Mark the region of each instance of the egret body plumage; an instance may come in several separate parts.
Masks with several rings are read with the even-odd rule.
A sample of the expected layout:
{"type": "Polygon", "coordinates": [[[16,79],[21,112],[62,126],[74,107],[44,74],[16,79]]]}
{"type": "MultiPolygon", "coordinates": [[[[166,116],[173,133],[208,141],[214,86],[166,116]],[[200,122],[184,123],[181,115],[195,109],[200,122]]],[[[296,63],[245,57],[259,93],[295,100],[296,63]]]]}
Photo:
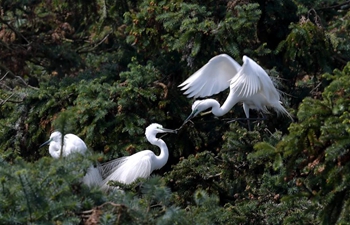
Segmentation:
{"type": "MultiPolygon", "coordinates": [[[[79,153],[83,155],[87,153],[87,147],[85,143],[82,139],[77,136],[73,134],[68,134],[64,135],[62,140],[62,133],[58,131],[54,131],[50,136],[49,140],[43,143],[40,147],[49,144],[49,153],[53,158],[58,159],[61,157],[66,157],[73,153],[79,153]],[[62,141],[63,139],[63,148],[62,145],[62,141]],[[62,148],[62,153],[60,152],[62,148]]],[[[102,177],[97,167],[90,166],[87,171],[86,175],[83,178],[83,183],[89,186],[99,186],[102,181],[102,177]]]]}
{"type": "Polygon", "coordinates": [[[219,102],[213,99],[198,100],[193,103],[192,108],[192,112],[184,123],[196,116],[201,112],[211,108],[211,112],[216,116],[222,116],[228,112],[233,106],[239,102],[243,102],[243,109],[248,120],[249,118],[249,109],[254,109],[266,113],[268,112],[268,108],[274,109],[279,114],[283,114],[288,116],[292,119],[291,115],[288,112],[282,105],[279,92],[275,87],[271,79],[261,66],[247,56],[243,56],[243,65],[241,66],[233,59],[225,53],[214,57],[206,64],[192,75],[180,85],[181,90],[185,90],[184,94],[188,97],[194,97],[194,98],[211,96],[220,92],[230,87],[230,91],[228,97],[221,107],[219,102]]]}
{"type": "Polygon", "coordinates": [[[166,129],[161,124],[153,123],[146,128],[145,134],[147,139],[150,143],[159,147],[160,149],[160,153],[157,157],[153,151],[149,150],[144,150],[136,153],[130,156],[123,157],[113,160],[102,165],[103,176],[106,177],[102,183],[102,190],[109,190],[108,182],[114,180],[125,184],[129,184],[133,182],[138,178],[146,178],[150,176],[153,171],[162,168],[166,163],[168,159],[169,155],[168,148],[165,142],[161,139],[155,136],[159,133],[176,133],[176,130],[166,129]]]}

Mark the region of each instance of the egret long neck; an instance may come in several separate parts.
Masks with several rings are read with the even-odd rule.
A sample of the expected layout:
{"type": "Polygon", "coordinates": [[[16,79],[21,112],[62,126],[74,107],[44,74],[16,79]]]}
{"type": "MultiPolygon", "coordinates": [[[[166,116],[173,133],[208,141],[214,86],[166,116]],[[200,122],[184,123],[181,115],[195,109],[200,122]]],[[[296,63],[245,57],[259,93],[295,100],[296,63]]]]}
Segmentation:
{"type": "Polygon", "coordinates": [[[150,143],[159,147],[160,149],[160,155],[158,156],[156,156],[156,160],[152,166],[155,169],[159,169],[163,167],[166,163],[168,159],[169,155],[168,148],[165,142],[161,139],[155,138],[157,137],[153,137],[148,139],[150,143]]]}
{"type": "Polygon", "coordinates": [[[53,143],[51,144],[50,144],[49,148],[49,152],[52,157],[56,159],[60,158],[61,146],[60,144],[53,143]]]}
{"type": "Polygon", "coordinates": [[[222,116],[229,112],[230,110],[238,101],[237,97],[234,94],[231,90],[227,98],[221,107],[220,106],[220,105],[216,100],[212,99],[207,99],[208,103],[212,108],[212,114],[214,114],[216,116],[222,116]]]}

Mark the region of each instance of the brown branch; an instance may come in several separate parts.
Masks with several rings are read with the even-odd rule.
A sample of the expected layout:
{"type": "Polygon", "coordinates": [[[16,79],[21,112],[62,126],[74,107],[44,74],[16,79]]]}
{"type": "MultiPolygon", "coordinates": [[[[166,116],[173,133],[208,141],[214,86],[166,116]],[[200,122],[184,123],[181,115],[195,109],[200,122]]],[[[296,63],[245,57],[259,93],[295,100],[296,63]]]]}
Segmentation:
{"type": "Polygon", "coordinates": [[[21,32],[17,31],[17,29],[15,28],[2,18],[0,16],[0,22],[5,24],[6,25],[19,36],[23,38],[27,43],[29,46],[30,42],[27,40],[29,39],[27,39],[23,36],[21,32]]]}
{"type": "MultiPolygon", "coordinates": [[[[126,208],[126,206],[122,204],[118,204],[111,202],[106,202],[101,205],[93,208],[94,209],[84,211],[80,213],[82,220],[83,218],[84,224],[99,224],[100,215],[102,214],[102,211],[101,211],[104,206],[109,205],[113,206],[115,208],[120,208],[118,209],[126,208]]],[[[119,224],[119,222],[121,214],[122,213],[118,212],[118,219],[117,224],[119,224]]]]}
{"type": "Polygon", "coordinates": [[[4,100],[0,99],[1,100],[0,105],[4,105],[14,94],[13,92],[9,97],[4,100]]]}
{"type": "Polygon", "coordinates": [[[222,174],[222,172],[217,174],[207,176],[207,177],[204,178],[207,180],[213,178],[220,177],[222,174]]]}
{"type": "Polygon", "coordinates": [[[158,81],[154,81],[156,82],[152,82],[156,85],[162,87],[164,91],[163,98],[164,99],[166,99],[168,95],[168,88],[165,84],[158,81]]]}
{"type": "Polygon", "coordinates": [[[346,1],[346,2],[338,4],[338,5],[331,6],[317,9],[315,10],[321,10],[332,9],[340,7],[345,5],[350,4],[350,1],[346,1]]]}
{"type": "MultiPolygon", "coordinates": [[[[8,74],[10,75],[21,82],[22,82],[23,85],[30,88],[37,90],[39,90],[39,88],[31,86],[32,85],[27,84],[25,80],[21,77],[17,75],[16,75],[4,65],[0,63],[0,69],[2,69],[6,71],[6,75],[8,74]]],[[[3,76],[2,80],[4,78],[3,76]]]]}
{"type": "Polygon", "coordinates": [[[108,37],[108,36],[114,32],[114,30],[113,30],[107,34],[102,39],[98,41],[96,41],[92,43],[87,46],[82,46],[81,48],[77,49],[77,53],[86,53],[94,50],[95,49],[105,41],[108,37]],[[86,50],[83,49],[86,48],[86,50]]]}
{"type": "Polygon", "coordinates": [[[126,206],[122,204],[118,204],[111,202],[106,202],[101,205],[97,207],[99,208],[102,208],[106,205],[112,205],[114,207],[119,207],[123,208],[126,207],[126,206]]]}

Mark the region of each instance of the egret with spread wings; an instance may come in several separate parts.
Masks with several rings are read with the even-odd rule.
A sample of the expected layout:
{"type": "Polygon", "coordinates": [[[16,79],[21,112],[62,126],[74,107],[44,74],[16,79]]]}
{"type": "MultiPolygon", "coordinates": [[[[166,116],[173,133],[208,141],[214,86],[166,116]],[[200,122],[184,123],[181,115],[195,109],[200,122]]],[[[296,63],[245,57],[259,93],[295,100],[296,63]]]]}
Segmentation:
{"type": "Polygon", "coordinates": [[[254,109],[268,114],[268,108],[275,110],[278,114],[282,114],[286,115],[292,119],[291,115],[282,105],[279,92],[275,87],[271,79],[262,67],[253,60],[246,56],[243,56],[243,65],[241,66],[233,59],[225,53],[214,57],[206,64],[192,75],[179,86],[187,97],[201,98],[214,95],[230,87],[230,91],[228,97],[221,107],[218,101],[212,99],[198,100],[193,103],[192,108],[192,112],[184,122],[185,123],[200,113],[211,108],[211,112],[216,116],[222,116],[228,112],[231,108],[239,102],[243,102],[243,107],[247,120],[249,120],[249,109],[254,109]]]}

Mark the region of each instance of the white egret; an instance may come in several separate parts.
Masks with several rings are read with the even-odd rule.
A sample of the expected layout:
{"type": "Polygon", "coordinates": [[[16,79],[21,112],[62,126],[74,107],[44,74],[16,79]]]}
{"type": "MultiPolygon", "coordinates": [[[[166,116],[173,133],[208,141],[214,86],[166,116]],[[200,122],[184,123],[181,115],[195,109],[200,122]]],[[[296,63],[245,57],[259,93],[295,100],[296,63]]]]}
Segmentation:
{"type": "MultiPolygon", "coordinates": [[[[87,152],[87,147],[85,143],[82,139],[77,136],[73,134],[68,134],[64,135],[62,140],[62,133],[58,131],[54,131],[50,136],[49,140],[43,143],[39,148],[43,147],[45,145],[49,144],[49,152],[52,157],[56,159],[61,157],[66,157],[73,153],[79,153],[83,155],[87,152]],[[63,139],[63,148],[62,145],[62,141],[63,139]],[[62,153],[60,152],[62,148],[62,153]]],[[[90,166],[87,171],[86,175],[83,178],[83,183],[90,187],[93,186],[99,186],[102,181],[102,177],[97,167],[90,166]]]]}
{"type": "Polygon", "coordinates": [[[176,130],[166,129],[161,124],[153,123],[147,127],[145,133],[147,139],[150,143],[159,147],[160,149],[160,155],[155,155],[153,151],[149,150],[144,150],[136,153],[130,156],[123,157],[113,160],[101,165],[103,173],[103,177],[106,177],[102,183],[102,189],[107,190],[110,188],[108,182],[114,180],[125,184],[129,184],[133,182],[138,178],[146,178],[150,176],[153,171],[162,168],[166,163],[168,159],[169,155],[168,149],[166,143],[162,139],[155,137],[159,133],[176,133],[176,130]]]}
{"type": "Polygon", "coordinates": [[[68,134],[64,135],[63,142],[63,149],[62,146],[62,136],[61,132],[57,131],[54,131],[50,136],[49,140],[48,140],[42,144],[39,148],[44,146],[45,145],[49,144],[49,152],[52,157],[56,159],[62,157],[60,156],[65,157],[75,152],[80,153],[84,155],[87,151],[87,147],[84,141],[77,136],[73,134],[68,134]],[[62,154],[61,151],[61,147],[62,149],[62,154]]]}
{"type": "Polygon", "coordinates": [[[228,112],[233,106],[239,102],[243,102],[243,107],[246,117],[249,123],[249,109],[254,109],[267,114],[268,108],[272,108],[279,114],[283,114],[288,116],[292,119],[291,115],[288,112],[282,105],[279,92],[275,87],[271,79],[261,66],[247,56],[243,56],[243,66],[240,66],[236,61],[226,54],[221,54],[214,57],[206,64],[187,79],[180,85],[182,91],[187,90],[183,93],[189,98],[192,97],[197,98],[210,96],[218,93],[230,87],[230,93],[221,108],[219,102],[213,99],[198,100],[193,103],[192,107],[192,111],[188,118],[184,121],[184,124],[201,112],[210,108],[212,113],[216,116],[222,116],[228,112]]]}

